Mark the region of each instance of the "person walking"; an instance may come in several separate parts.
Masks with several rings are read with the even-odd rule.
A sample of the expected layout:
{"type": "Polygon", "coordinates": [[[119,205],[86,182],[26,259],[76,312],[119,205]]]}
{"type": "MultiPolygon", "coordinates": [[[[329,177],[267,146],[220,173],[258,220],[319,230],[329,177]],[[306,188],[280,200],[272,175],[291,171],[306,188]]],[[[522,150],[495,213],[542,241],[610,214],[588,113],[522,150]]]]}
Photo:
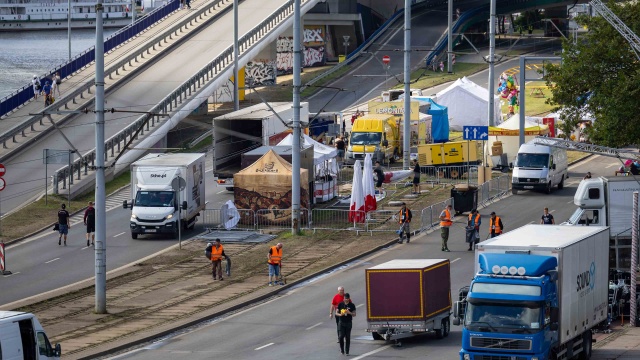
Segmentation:
{"type": "Polygon", "coordinates": [[[213,280],[216,280],[216,276],[218,274],[219,280],[223,281],[223,276],[221,263],[223,258],[226,258],[226,254],[224,253],[224,249],[219,238],[216,238],[211,249],[211,258],[210,258],[212,266],[212,272],[213,280]]]}
{"type": "Polygon", "coordinates": [[[376,161],[375,164],[374,172],[376,176],[376,185],[375,183],[376,188],[381,188],[384,180],[384,172],[379,161],[376,161]]]}
{"type": "Polygon", "coordinates": [[[467,233],[466,240],[469,244],[468,251],[472,251],[475,244],[479,243],[479,230],[481,223],[481,217],[477,210],[478,209],[473,209],[469,215],[468,218],[467,233]]]}
{"type": "Polygon", "coordinates": [[[41,89],[41,84],[39,79],[37,75],[33,75],[32,83],[34,95],[34,99],[37,100],[39,93],[40,95],[41,89]]]}
{"type": "Polygon", "coordinates": [[[56,72],[54,76],[53,75],[52,86],[52,93],[55,97],[56,90],[59,97],[60,96],[60,92],[59,88],[61,84],[61,78],[59,72],[56,72]]]}
{"type": "Polygon", "coordinates": [[[441,61],[439,64],[439,66],[440,72],[444,72],[444,63],[441,61]]]}
{"type": "Polygon", "coordinates": [[[540,224],[549,225],[555,224],[555,221],[553,215],[549,213],[548,209],[546,206],[544,209],[544,212],[541,218],[540,224]]]}
{"type": "Polygon", "coordinates": [[[343,302],[340,303],[336,311],[336,317],[339,317],[339,340],[340,350],[342,354],[349,355],[350,343],[350,338],[352,326],[352,318],[356,316],[356,307],[351,301],[349,293],[345,293],[343,302]]]}
{"type": "Polygon", "coordinates": [[[58,217],[58,228],[59,236],[58,245],[61,245],[62,238],[64,237],[64,246],[68,245],[67,244],[67,239],[68,231],[70,227],[70,215],[66,208],[66,204],[62,203],[61,208],[57,213],[58,217]]]}
{"type": "Polygon", "coordinates": [[[407,208],[406,203],[403,202],[400,210],[398,216],[399,223],[401,226],[399,232],[399,244],[403,244],[404,234],[406,234],[407,242],[408,244],[410,241],[410,235],[411,237],[410,228],[410,224],[412,217],[411,210],[407,208]]]}
{"type": "Polygon", "coordinates": [[[279,242],[276,246],[272,246],[269,251],[268,255],[269,275],[269,286],[278,285],[278,280],[280,285],[284,285],[281,275],[281,270],[282,250],[283,244],[279,242]],[[273,282],[271,281],[273,276],[273,282]]]}
{"type": "Polygon", "coordinates": [[[452,224],[452,219],[451,215],[452,205],[448,204],[445,208],[440,214],[439,218],[440,218],[441,233],[442,243],[441,251],[449,252],[448,245],[449,231],[452,224]]]}
{"type": "MultiPolygon", "coordinates": [[[[337,290],[337,294],[333,297],[330,308],[330,319],[333,317],[335,313],[338,308],[339,304],[343,302],[345,293],[344,294],[344,289],[341,285],[337,290]]],[[[340,324],[339,322],[340,318],[339,316],[335,316],[336,325],[337,329],[338,340],[336,342],[340,343],[339,342],[340,334],[340,324]]]]}
{"type": "Polygon", "coordinates": [[[86,227],[87,232],[86,234],[87,246],[94,245],[95,239],[95,211],[94,204],[92,201],[88,201],[88,206],[84,213],[84,224],[86,227]],[[91,236],[91,242],[89,241],[91,236]]]}
{"type": "Polygon", "coordinates": [[[335,147],[337,150],[337,161],[340,165],[343,162],[345,154],[345,148],[346,150],[344,139],[343,141],[342,136],[340,136],[336,139],[335,143],[335,147]]]}
{"type": "Polygon", "coordinates": [[[42,87],[42,92],[44,95],[44,101],[45,107],[51,105],[53,102],[51,98],[52,94],[51,96],[52,89],[49,81],[46,81],[46,82],[43,88],[42,87]]]}
{"type": "Polygon", "coordinates": [[[489,229],[490,237],[493,238],[501,234],[504,230],[504,226],[500,217],[497,217],[495,212],[491,212],[490,216],[489,229]]]}
{"type": "Polygon", "coordinates": [[[190,7],[191,0],[185,0],[187,8],[190,9],[191,9],[191,5],[190,7]]]}
{"type": "Polygon", "coordinates": [[[419,194],[420,192],[419,188],[421,172],[419,163],[416,160],[415,166],[413,170],[413,176],[414,174],[413,181],[413,194],[419,194]]]}

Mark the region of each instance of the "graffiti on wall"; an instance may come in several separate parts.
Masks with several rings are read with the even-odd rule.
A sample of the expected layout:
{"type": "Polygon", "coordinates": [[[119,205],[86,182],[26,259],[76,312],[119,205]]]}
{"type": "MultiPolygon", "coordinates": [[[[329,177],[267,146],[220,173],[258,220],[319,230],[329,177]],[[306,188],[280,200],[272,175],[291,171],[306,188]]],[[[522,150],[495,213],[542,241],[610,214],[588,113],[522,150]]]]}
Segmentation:
{"type": "MultiPolygon", "coordinates": [[[[320,26],[309,26],[304,28],[303,41],[303,67],[307,67],[320,66],[325,64],[325,38],[324,27],[320,26]]],[[[293,37],[279,37],[277,41],[276,67],[278,75],[291,73],[293,68],[293,37]]]]}
{"type": "Polygon", "coordinates": [[[276,84],[276,62],[271,60],[263,59],[261,60],[255,60],[246,64],[245,71],[246,86],[250,88],[256,86],[267,86],[276,84]]]}

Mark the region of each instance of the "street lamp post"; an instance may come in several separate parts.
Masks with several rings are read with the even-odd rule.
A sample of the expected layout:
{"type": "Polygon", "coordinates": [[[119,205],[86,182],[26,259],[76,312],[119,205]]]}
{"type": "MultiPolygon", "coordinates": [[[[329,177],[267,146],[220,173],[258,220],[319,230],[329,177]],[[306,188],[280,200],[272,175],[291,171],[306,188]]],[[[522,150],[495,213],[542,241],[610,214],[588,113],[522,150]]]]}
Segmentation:
{"type": "Polygon", "coordinates": [[[344,41],[343,44],[345,48],[345,61],[348,54],[348,47],[350,44],[349,39],[350,41],[350,36],[346,35],[343,36],[344,41]]]}

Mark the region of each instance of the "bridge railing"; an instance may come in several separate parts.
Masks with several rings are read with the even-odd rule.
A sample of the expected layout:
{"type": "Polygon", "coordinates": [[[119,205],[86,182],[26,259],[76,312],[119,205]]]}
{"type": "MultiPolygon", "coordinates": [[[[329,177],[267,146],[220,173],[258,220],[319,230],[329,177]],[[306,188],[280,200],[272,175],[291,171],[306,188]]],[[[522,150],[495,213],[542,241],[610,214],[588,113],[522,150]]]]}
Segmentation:
{"type": "MultiPolygon", "coordinates": [[[[191,77],[180,85],[156,105],[148,110],[149,114],[142,115],[129,125],[105,141],[105,161],[108,161],[109,153],[113,157],[116,153],[115,149],[120,152],[125,142],[133,137],[143,136],[145,131],[149,131],[152,126],[162,121],[162,117],[153,114],[168,114],[180,109],[190,97],[202,90],[206,84],[220,76],[228,66],[233,66],[233,46],[229,46],[217,57],[191,77]],[[141,128],[140,134],[135,135],[139,128],[141,128]]],[[[239,52],[241,53],[247,50],[264,36],[274,29],[283,21],[293,14],[294,0],[289,0],[246,34],[239,38],[239,52]]],[[[66,179],[71,178],[70,173],[75,175],[77,180],[81,179],[82,175],[88,173],[88,163],[95,161],[95,148],[94,148],[72,163],[71,168],[67,165],[55,172],[53,193],[58,193],[61,185],[66,187],[66,179]]],[[[122,60],[119,66],[110,67],[117,69],[125,65],[122,60]]],[[[303,5],[315,0],[302,0],[303,5]]],[[[184,21],[184,26],[196,17],[191,17],[189,21],[184,21]]],[[[133,61],[138,57],[129,57],[127,61],[133,61]]],[[[138,56],[143,56],[143,52],[138,52],[138,56]]]]}

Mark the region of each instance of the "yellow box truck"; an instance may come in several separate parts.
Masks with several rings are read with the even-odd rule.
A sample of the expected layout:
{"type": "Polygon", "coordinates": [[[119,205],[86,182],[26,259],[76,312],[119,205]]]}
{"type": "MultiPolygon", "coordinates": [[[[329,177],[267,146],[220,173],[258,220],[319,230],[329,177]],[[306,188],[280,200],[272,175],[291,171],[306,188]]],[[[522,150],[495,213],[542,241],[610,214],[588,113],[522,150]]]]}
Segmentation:
{"type": "Polygon", "coordinates": [[[352,164],[357,160],[363,160],[367,153],[372,154],[374,161],[389,162],[395,162],[396,158],[401,152],[401,136],[396,118],[393,114],[369,114],[356,119],[352,127],[346,152],[345,161],[348,164],[352,164]]]}

